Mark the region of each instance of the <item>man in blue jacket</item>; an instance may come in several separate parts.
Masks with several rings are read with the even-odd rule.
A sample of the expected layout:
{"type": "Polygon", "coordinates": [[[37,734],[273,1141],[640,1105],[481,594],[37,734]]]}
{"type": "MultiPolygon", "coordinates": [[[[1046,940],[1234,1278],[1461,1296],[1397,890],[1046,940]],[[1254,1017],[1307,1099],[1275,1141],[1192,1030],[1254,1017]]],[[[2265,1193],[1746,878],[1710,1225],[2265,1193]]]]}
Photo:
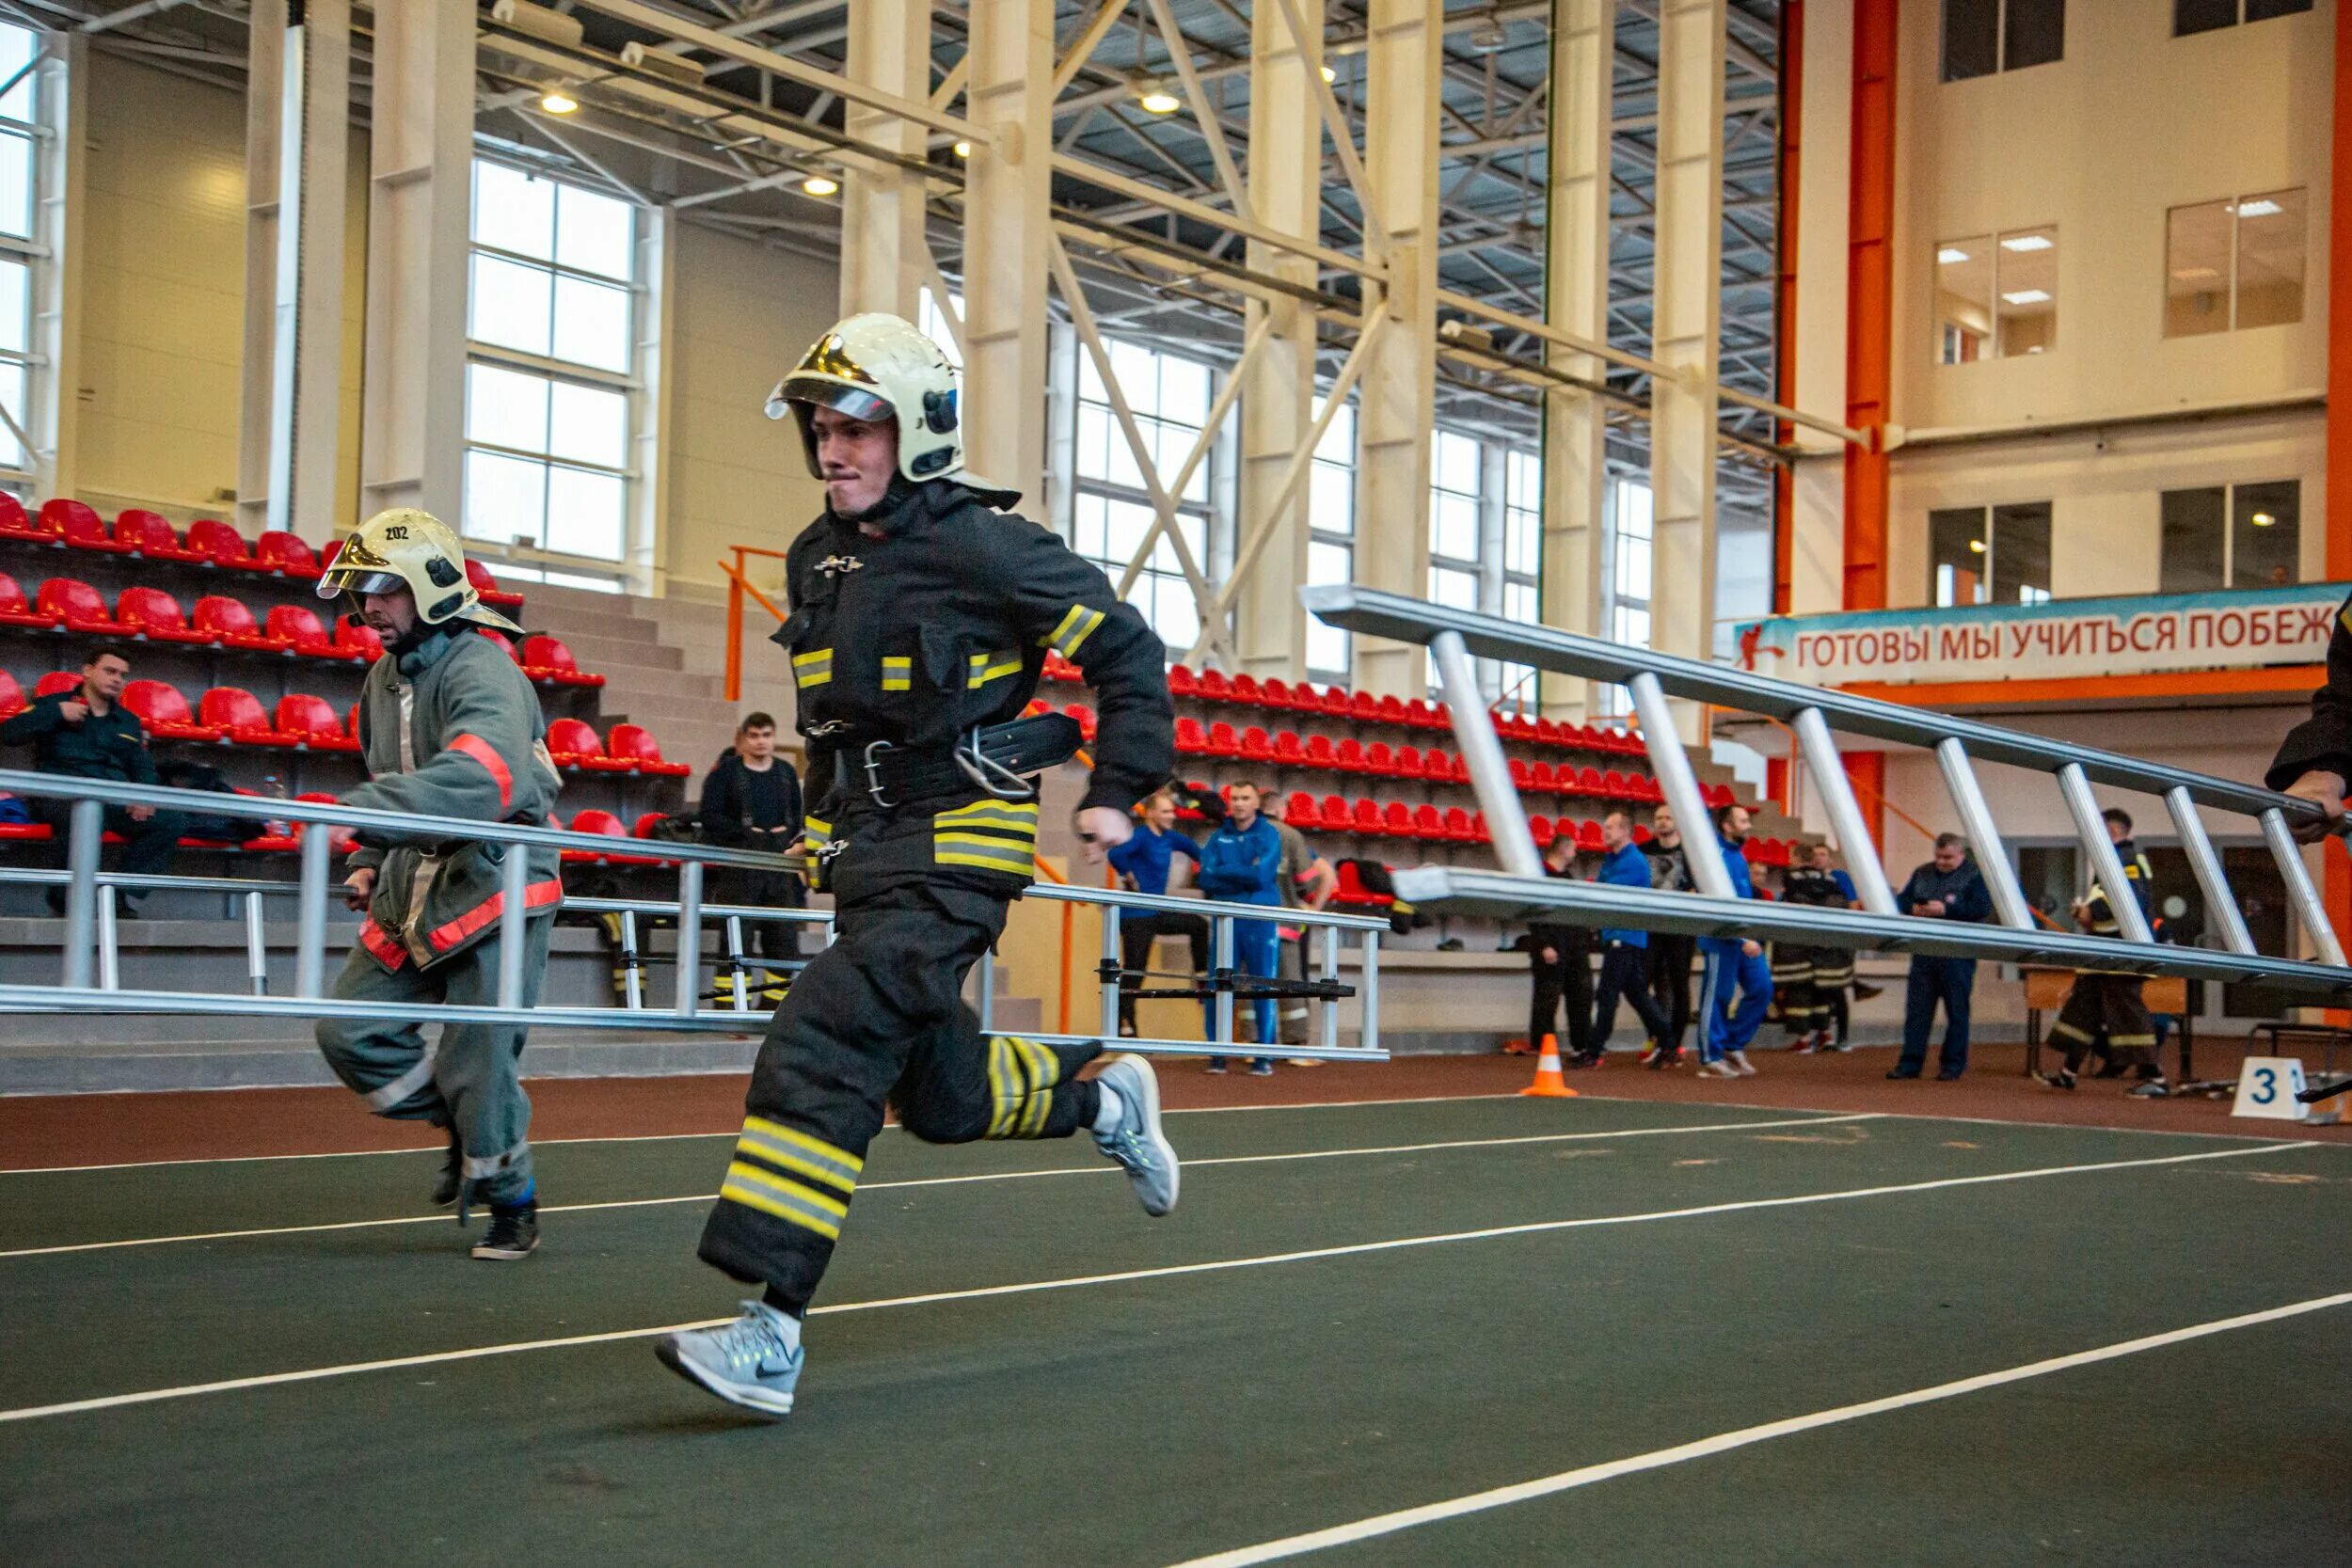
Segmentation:
{"type": "MultiPolygon", "coordinates": [[[[1596,998],[1595,1020],[1588,1045],[1589,1059],[1596,1064],[1602,1059],[1614,1026],[1620,998],[1629,1002],[1652,1039],[1662,1044],[1672,1037],[1671,1022],[1650,990],[1648,967],[1648,935],[1644,929],[1606,927],[1601,931],[1602,959],[1596,998]]],[[[1602,820],[1601,834],[1606,856],[1596,879],[1601,883],[1645,889],[1652,888],[1652,860],[1634,842],[1632,818],[1626,811],[1612,811],[1602,820]]]]}
{"type": "MultiPolygon", "coordinates": [[[[1198,866],[1201,856],[1191,839],[1175,827],[1177,807],[1171,792],[1162,788],[1141,803],[1139,827],[1129,840],[1108,851],[1109,865],[1136,891],[1158,896],[1168,894],[1173,861],[1180,855],[1198,866]]],[[[1205,980],[1211,967],[1207,921],[1196,913],[1123,911],[1119,924],[1122,960],[1119,1021],[1121,1037],[1137,1036],[1135,994],[1148,972],[1153,942],[1161,935],[1180,935],[1188,938],[1196,972],[1205,980]]],[[[1204,1012],[1213,1019],[1213,1010],[1204,997],[1204,1012]]]]}
{"type": "MultiPolygon", "coordinates": [[[[1771,973],[1759,942],[1733,937],[1705,937],[1698,942],[1704,964],[1701,995],[1701,1077],[1732,1078],[1754,1075],[1756,1070],[1745,1054],[1765,1016],[1772,995],[1771,973]]],[[[1756,897],[1751,871],[1741,848],[1753,827],[1747,808],[1735,803],[1716,809],[1712,815],[1720,852],[1737,897],[1756,897]]]]}
{"type": "MultiPolygon", "coordinates": [[[[1255,783],[1238,782],[1228,786],[1228,821],[1201,847],[1199,883],[1205,895],[1214,900],[1280,907],[1279,871],[1283,844],[1272,822],[1260,813],[1261,793],[1255,783]]],[[[1247,974],[1270,980],[1276,977],[1279,960],[1279,926],[1273,921],[1236,921],[1233,927],[1236,968],[1247,974]]],[[[1253,1003],[1257,1041],[1271,1045],[1277,1038],[1276,1004],[1269,996],[1253,1003]]],[[[1253,1059],[1250,1071],[1259,1077],[1273,1074],[1273,1059],[1263,1056],[1253,1059]]],[[[1226,1071],[1226,1057],[1211,1056],[1207,1069],[1214,1073],[1226,1071]]]]}
{"type": "MultiPolygon", "coordinates": [[[[1940,1054],[1938,1079],[1956,1080],[1965,1071],[1969,1044],[1970,1004],[1977,960],[1913,955],[1908,977],[1902,1053],[1897,1066],[1885,1075],[1894,1080],[1918,1079],[1923,1071],[1928,1041],[1939,1000],[1945,1010],[1946,1031],[1940,1054]]],[[[1965,839],[1948,832],[1937,837],[1931,861],[1916,868],[1897,896],[1897,907],[1902,913],[1953,921],[1983,922],[1993,911],[1983,879],[1968,858],[1965,839]]]]}

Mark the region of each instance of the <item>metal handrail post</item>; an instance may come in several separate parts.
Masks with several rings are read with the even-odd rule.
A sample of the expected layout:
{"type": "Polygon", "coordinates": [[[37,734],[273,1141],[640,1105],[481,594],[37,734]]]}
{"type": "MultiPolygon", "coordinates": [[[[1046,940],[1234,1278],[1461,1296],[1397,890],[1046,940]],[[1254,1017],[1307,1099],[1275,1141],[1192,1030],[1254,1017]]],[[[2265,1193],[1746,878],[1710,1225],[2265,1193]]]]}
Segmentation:
{"type": "Polygon", "coordinates": [[[2066,763],[2058,771],[2057,778],[2082,844],[2124,940],[2141,943],[2153,942],[2153,935],[2138,899],[2107,832],[2087,776],[2079,764],[2066,763]]]}
{"type": "Polygon", "coordinates": [[[507,846],[501,864],[501,947],[498,984],[498,1006],[512,1009],[522,1006],[527,942],[529,852],[520,846],[507,846]]]}
{"type": "MultiPolygon", "coordinates": [[[[1107,974],[1111,967],[1123,968],[1121,935],[1122,912],[1117,905],[1101,906],[1102,953],[1107,974]]],[[[1118,1036],[1120,980],[1118,974],[1109,974],[1101,987],[1101,1028],[1106,1037],[1118,1036]]],[[[1151,961],[1151,954],[1148,946],[1144,960],[1147,970],[1151,961]]]]}
{"type": "Polygon", "coordinates": [[[1678,736],[1664,692],[1655,675],[1645,672],[1634,674],[1626,684],[1633,701],[1661,793],[1675,814],[1683,842],[1685,861],[1698,892],[1709,897],[1730,899],[1736,896],[1719,848],[1720,840],[1691,762],[1678,736]]]}
{"type": "Polygon", "coordinates": [[[1985,880],[1999,921],[2010,928],[2031,931],[2037,927],[1963,742],[1948,736],[1936,745],[1936,754],[1969,844],[1975,851],[1979,873],[1985,880]]]}
{"type": "Polygon", "coordinates": [[[87,989],[91,985],[96,918],[97,876],[103,845],[104,805],[96,800],[75,800],[69,813],[68,872],[64,964],[64,984],[70,989],[87,989]]]}
{"type": "Polygon", "coordinates": [[[252,995],[268,995],[265,915],[262,895],[258,892],[249,892],[244,895],[248,977],[252,995]]]}
{"type": "MultiPolygon", "coordinates": [[[[1332,927],[1323,927],[1320,976],[1327,984],[1336,986],[1340,972],[1340,930],[1332,927]]],[[[1336,997],[1327,996],[1316,999],[1321,1022],[1320,1034],[1324,1049],[1335,1049],[1338,1042],[1339,1008],[1336,997]]],[[[1302,930],[1302,941],[1306,940],[1308,933],[1302,930]]]]}
{"type": "Polygon", "coordinates": [[[2217,928],[2226,951],[2250,956],[2257,950],[2195,802],[2186,790],[2177,786],[2166,794],[2165,800],[2203,897],[2211,925],[2217,928]]]}
{"type": "Polygon", "coordinates": [[[680,908],[676,934],[677,971],[674,1008],[681,1016],[691,1017],[697,1009],[701,956],[703,868],[700,863],[688,861],[680,864],[680,908]]]}
{"type": "Polygon", "coordinates": [[[324,994],[325,936],[332,835],[326,828],[313,824],[301,834],[298,878],[294,996],[316,999],[324,994]]]}
{"type": "Polygon", "coordinates": [[[120,988],[118,894],[113,885],[101,883],[97,907],[98,922],[99,985],[102,990],[118,991],[120,988]]]}
{"type": "Polygon", "coordinates": [[[1212,916],[1213,937],[1212,956],[1216,970],[1225,977],[1225,983],[1216,990],[1214,1009],[1214,1027],[1216,1041],[1229,1044],[1235,1042],[1233,993],[1230,986],[1235,960],[1235,918],[1228,915],[1212,916]]]}
{"type": "Polygon", "coordinates": [[[625,1009],[632,1011],[643,1010],[644,1004],[636,918],[635,911],[625,911],[620,913],[620,936],[625,1009]]]}
{"type": "Polygon", "coordinates": [[[2346,959],[2324,904],[2308,873],[2302,854],[2281,812],[2275,809],[2263,813],[2260,819],[2264,837],[2282,876],[2289,897],[2308,940],[2325,963],[2342,968],[2346,959]]]}
{"type": "Polygon", "coordinates": [[[1442,631],[1429,641],[1453,718],[1453,725],[1474,792],[1486,817],[1493,847],[1504,869],[1512,875],[1533,877],[1544,875],[1541,859],[1493,722],[1478,683],[1474,665],[1460,634],[1442,631]]]}
{"type": "Polygon", "coordinates": [[[748,987],[749,975],[745,960],[742,918],[731,914],[724,919],[724,932],[729,953],[729,961],[734,979],[733,1007],[736,1012],[749,1011],[748,987]]]}
{"type": "Polygon", "coordinates": [[[1874,842],[1869,833],[1825,719],[1819,707],[1805,707],[1794,715],[1793,727],[1816,787],[1825,806],[1864,908],[1876,914],[1896,913],[1893,895],[1874,842]]]}
{"type": "MultiPolygon", "coordinates": [[[[1360,1040],[1368,1044],[1379,1038],[1378,950],[1379,946],[1379,931],[1367,928],[1363,933],[1363,962],[1360,987],[1360,1040]]],[[[1336,942],[1337,931],[1332,934],[1336,942]]]]}

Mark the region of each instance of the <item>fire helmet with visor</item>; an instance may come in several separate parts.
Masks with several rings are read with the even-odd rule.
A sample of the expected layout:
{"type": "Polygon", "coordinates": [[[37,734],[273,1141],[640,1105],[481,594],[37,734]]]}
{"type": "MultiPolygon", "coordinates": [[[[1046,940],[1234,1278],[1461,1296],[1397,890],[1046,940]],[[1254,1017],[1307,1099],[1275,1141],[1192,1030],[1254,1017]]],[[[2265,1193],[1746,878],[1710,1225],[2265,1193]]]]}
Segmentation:
{"type": "Polygon", "coordinates": [[[315,592],[327,600],[348,594],[354,601],[405,587],[412,591],[421,623],[433,626],[455,619],[520,635],[522,627],[484,604],[468,575],[462,544],[453,531],[427,512],[413,508],[391,508],[371,516],[345,538],[320,578],[315,592]]]}
{"type": "Polygon", "coordinates": [[[875,424],[895,419],[898,431],[898,469],[905,481],[917,483],[957,474],[963,466],[958,371],[939,346],[905,319],[883,311],[849,316],[828,330],[770,394],[764,409],[771,420],[797,419],[811,475],[821,478],[813,417],[819,406],[875,424]]]}

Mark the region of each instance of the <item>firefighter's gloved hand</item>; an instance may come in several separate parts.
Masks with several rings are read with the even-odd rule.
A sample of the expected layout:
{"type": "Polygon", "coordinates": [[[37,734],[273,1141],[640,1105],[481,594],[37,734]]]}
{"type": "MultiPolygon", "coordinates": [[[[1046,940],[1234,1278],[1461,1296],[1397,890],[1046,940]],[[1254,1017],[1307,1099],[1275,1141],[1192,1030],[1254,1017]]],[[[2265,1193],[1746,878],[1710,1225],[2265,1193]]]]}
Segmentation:
{"type": "Polygon", "coordinates": [[[2298,818],[2294,827],[2294,836],[2298,842],[2309,843],[2323,839],[2335,831],[2344,815],[2345,779],[2332,770],[2313,769],[2303,774],[2283,793],[2316,803],[2327,816],[2316,821],[2298,818]]]}
{"type": "Polygon", "coordinates": [[[1073,819],[1073,831],[1084,847],[1085,858],[1089,864],[1103,863],[1111,849],[1128,841],[1133,832],[1133,817],[1127,813],[1115,808],[1096,806],[1079,810],[1073,819]]]}

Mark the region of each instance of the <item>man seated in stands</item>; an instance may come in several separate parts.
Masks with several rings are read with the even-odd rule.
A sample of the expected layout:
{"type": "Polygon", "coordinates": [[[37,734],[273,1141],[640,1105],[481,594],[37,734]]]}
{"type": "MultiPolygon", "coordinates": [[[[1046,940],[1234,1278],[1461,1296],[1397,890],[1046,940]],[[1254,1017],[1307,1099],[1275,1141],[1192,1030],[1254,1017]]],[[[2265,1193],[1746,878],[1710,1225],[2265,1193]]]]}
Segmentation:
{"type": "MultiPolygon", "coordinates": [[[[705,841],[780,854],[801,835],[803,818],[802,784],[793,767],[775,758],[775,722],[763,711],[749,714],[739,723],[733,748],[719,758],[704,784],[698,807],[705,841]]],[[[751,907],[804,908],[806,901],[803,879],[795,873],[730,869],[718,881],[716,901],[751,907]]],[[[745,920],[745,957],[799,958],[798,924],[745,920]]]]}
{"type": "MultiPolygon", "coordinates": [[[[119,704],[131,671],[124,650],[109,643],[91,650],[82,668],[78,687],[39,699],[0,726],[0,742],[34,747],[34,768],[40,772],[110,782],[155,784],[159,780],[141,721],[119,704]]],[[[144,805],[106,807],[103,827],[127,840],[118,869],[135,876],[167,874],[185,824],[183,814],[144,805]]],[[[63,866],[69,847],[70,800],[44,797],[26,802],[35,818],[52,827],[56,863],[63,866]]],[[[128,889],[120,895],[120,913],[135,919],[144,894],[128,889]]],[[[65,890],[52,887],[47,894],[51,911],[64,913],[65,890]]]]}

